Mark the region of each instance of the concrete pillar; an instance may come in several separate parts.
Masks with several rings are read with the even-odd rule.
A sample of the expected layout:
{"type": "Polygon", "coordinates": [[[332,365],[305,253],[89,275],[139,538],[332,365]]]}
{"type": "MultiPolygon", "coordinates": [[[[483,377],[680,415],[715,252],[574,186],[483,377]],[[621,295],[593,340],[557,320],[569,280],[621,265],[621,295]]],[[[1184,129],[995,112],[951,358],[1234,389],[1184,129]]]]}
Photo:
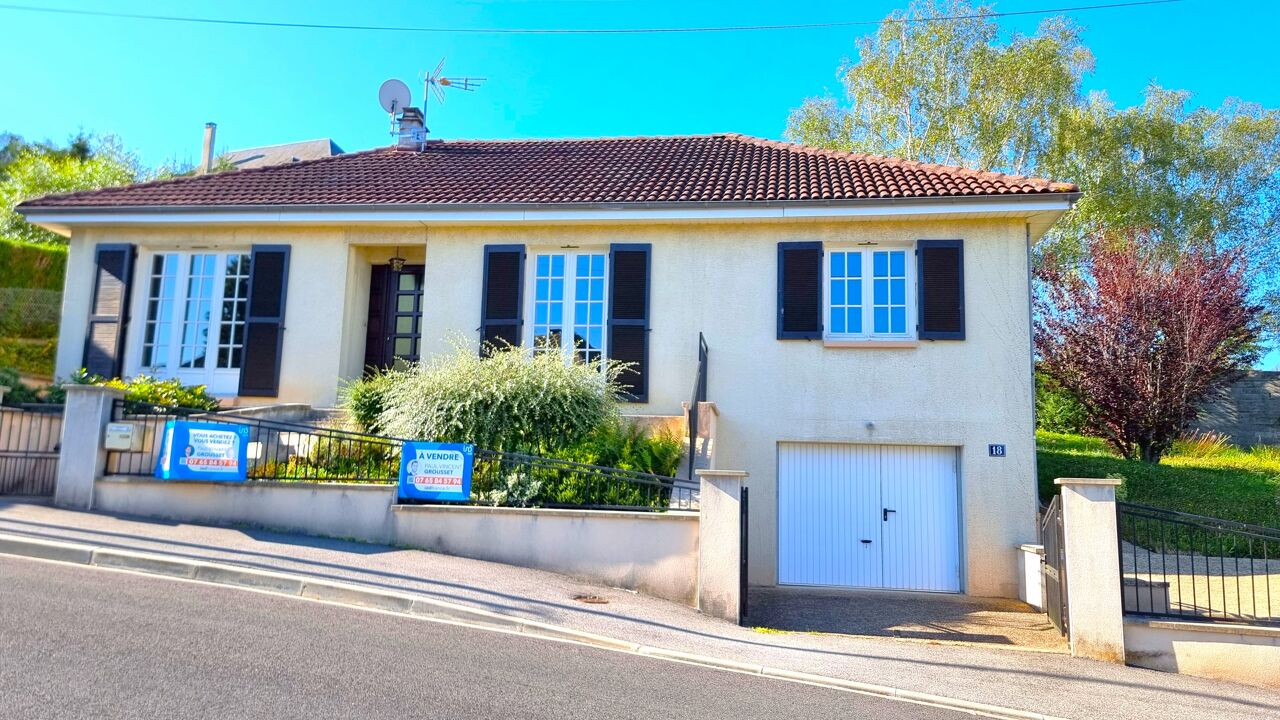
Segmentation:
{"type": "Polygon", "coordinates": [[[66,393],[62,429],[60,454],[54,499],[55,505],[83,510],[92,510],[95,480],[104,473],[106,461],[106,452],[103,441],[106,425],[110,422],[113,401],[124,397],[124,391],[107,387],[69,383],[62,386],[66,393]]]}
{"type": "Polygon", "coordinates": [[[704,469],[696,471],[700,479],[699,513],[700,517],[697,607],[703,613],[736,623],[740,621],[741,591],[741,503],[748,473],[741,471],[717,470],[704,469]]]}
{"type": "Polygon", "coordinates": [[[1123,614],[1115,500],[1115,488],[1122,482],[1118,479],[1062,478],[1054,482],[1061,487],[1064,533],[1070,643],[1073,656],[1123,664],[1125,659],[1123,614]]]}

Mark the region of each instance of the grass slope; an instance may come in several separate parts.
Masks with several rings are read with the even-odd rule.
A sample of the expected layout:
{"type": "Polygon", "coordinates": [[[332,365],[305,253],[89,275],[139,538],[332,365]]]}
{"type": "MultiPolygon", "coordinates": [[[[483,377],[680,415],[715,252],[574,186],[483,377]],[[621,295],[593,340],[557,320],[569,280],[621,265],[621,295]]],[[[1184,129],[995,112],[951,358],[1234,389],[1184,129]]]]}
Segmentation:
{"type": "Polygon", "coordinates": [[[1123,459],[1108,450],[1101,440],[1081,436],[1038,431],[1038,478],[1041,497],[1047,499],[1057,492],[1053,479],[1061,477],[1119,477],[1125,480],[1119,491],[1120,499],[1162,508],[1280,528],[1280,448],[1263,446],[1247,450],[1231,447],[1207,449],[1181,443],[1158,465],[1123,459]]]}

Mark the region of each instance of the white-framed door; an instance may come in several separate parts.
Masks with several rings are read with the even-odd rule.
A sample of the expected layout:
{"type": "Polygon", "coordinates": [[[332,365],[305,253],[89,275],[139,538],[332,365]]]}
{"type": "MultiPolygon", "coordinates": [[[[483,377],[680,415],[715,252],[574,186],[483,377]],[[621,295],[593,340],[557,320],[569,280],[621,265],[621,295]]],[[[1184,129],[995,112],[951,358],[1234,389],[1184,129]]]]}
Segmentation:
{"type": "Polygon", "coordinates": [[[528,346],[563,353],[567,362],[599,362],[608,357],[608,251],[603,249],[531,249],[527,282],[532,291],[528,294],[524,317],[533,319],[527,325],[525,342],[528,346]]]}
{"type": "Polygon", "coordinates": [[[778,448],[778,580],[780,584],[959,592],[961,588],[958,468],[957,449],[952,447],[815,443],[779,443],[778,448]]]}
{"type": "Polygon", "coordinates": [[[131,375],[142,371],[164,378],[176,378],[187,385],[205,385],[213,395],[230,396],[238,392],[243,351],[251,255],[248,250],[233,249],[213,251],[154,251],[144,255],[142,270],[145,292],[133,327],[140,329],[139,340],[132,349],[131,375]]]}

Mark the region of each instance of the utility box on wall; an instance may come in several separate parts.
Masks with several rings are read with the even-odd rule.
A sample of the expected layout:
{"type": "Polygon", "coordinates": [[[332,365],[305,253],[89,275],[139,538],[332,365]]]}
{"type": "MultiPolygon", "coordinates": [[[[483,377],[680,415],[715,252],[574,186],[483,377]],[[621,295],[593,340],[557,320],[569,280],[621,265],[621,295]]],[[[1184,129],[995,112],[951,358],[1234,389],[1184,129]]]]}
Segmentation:
{"type": "Polygon", "coordinates": [[[104,440],[104,446],[106,450],[137,452],[143,450],[144,432],[136,423],[124,422],[111,422],[106,425],[104,440]]]}

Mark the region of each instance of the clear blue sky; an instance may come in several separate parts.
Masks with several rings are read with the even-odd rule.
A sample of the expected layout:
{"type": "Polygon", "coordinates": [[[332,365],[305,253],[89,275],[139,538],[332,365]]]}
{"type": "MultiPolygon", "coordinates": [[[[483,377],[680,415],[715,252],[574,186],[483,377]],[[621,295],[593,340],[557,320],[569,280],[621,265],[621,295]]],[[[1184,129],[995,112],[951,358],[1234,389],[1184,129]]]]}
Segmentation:
{"type": "MultiPolygon", "coordinates": [[[[0,130],[61,142],[78,130],[116,134],[148,164],[197,160],[205,121],[217,121],[220,150],[328,136],[349,151],[388,143],[386,116],[376,104],[376,87],[389,76],[407,81],[420,101],[418,74],[446,55],[448,72],[488,77],[485,87],[473,94],[452,93],[445,106],[431,105],[428,120],[434,136],[447,138],[558,137],[733,131],[781,139],[788,112],[806,97],[840,89],[835,70],[869,27],[718,33],[615,35],[472,35],[216,26],[0,11],[5,40],[1,45],[0,130]]],[[[1085,81],[1089,90],[1104,90],[1121,106],[1136,103],[1148,81],[1195,92],[1195,102],[1214,107],[1230,96],[1280,108],[1280,77],[1273,71],[1280,4],[1258,0],[1186,0],[1182,3],[1073,13],[1097,59],[1097,71],[1085,81]]],[[[332,24],[522,28],[677,27],[877,20],[906,0],[709,2],[665,0],[475,2],[333,2],[224,0],[220,3],[119,1],[111,3],[28,0],[32,5],[174,15],[332,24]]],[[[998,12],[1091,4],[1108,0],[1002,0],[998,12]]],[[[1008,31],[1031,32],[1041,16],[1002,19],[1008,31]]]]}

